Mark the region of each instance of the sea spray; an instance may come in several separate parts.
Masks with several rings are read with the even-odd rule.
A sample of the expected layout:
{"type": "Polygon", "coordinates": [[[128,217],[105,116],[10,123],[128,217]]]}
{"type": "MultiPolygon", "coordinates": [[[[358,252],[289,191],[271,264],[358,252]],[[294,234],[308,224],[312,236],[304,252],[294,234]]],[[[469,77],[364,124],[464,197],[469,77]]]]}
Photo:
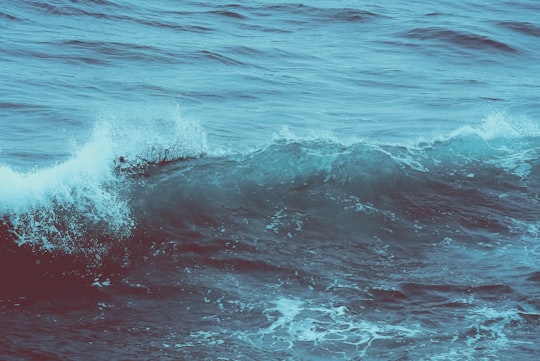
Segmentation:
{"type": "Polygon", "coordinates": [[[2,236],[3,248],[31,250],[36,256],[36,263],[43,254],[53,257],[65,255],[79,259],[88,268],[99,268],[106,259],[116,252],[115,258],[124,259],[129,256],[129,240],[135,237],[134,233],[137,226],[137,216],[141,211],[133,212],[133,201],[143,208],[132,189],[137,176],[152,166],[200,156],[206,153],[206,134],[198,123],[182,119],[177,109],[153,107],[138,111],[137,116],[119,115],[102,116],[96,123],[90,139],[76,150],[68,160],[48,168],[38,169],[24,173],[7,166],[0,166],[0,211],[3,225],[2,236]]]}
{"type": "Polygon", "coordinates": [[[19,173],[7,167],[0,168],[0,182],[3,186],[0,195],[0,206],[4,221],[9,226],[17,244],[32,247],[40,251],[57,252],[66,254],[83,255],[96,263],[117,242],[129,237],[134,226],[134,221],[121,183],[122,179],[114,175],[112,157],[112,143],[108,133],[96,128],[91,140],[79,150],[67,161],[45,169],[39,169],[29,173],[19,173]]]}
{"type": "Polygon", "coordinates": [[[207,153],[207,144],[206,133],[199,122],[183,118],[180,113],[178,106],[174,107],[164,105],[160,107],[149,106],[131,111],[123,114],[114,113],[101,116],[97,123],[96,128],[107,132],[114,141],[112,145],[112,153],[117,170],[132,171],[143,170],[152,165],[167,163],[201,156],[207,153]]]}

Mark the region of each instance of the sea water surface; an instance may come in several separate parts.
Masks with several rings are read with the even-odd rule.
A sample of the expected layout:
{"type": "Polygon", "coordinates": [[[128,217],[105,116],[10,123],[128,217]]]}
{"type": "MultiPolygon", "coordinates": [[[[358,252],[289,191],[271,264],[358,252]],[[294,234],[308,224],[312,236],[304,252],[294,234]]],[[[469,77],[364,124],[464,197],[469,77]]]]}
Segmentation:
{"type": "Polygon", "coordinates": [[[540,5],[534,0],[434,2],[430,1],[259,1],[3,0],[0,17],[0,360],[532,360],[540,356],[540,194],[540,5]]]}

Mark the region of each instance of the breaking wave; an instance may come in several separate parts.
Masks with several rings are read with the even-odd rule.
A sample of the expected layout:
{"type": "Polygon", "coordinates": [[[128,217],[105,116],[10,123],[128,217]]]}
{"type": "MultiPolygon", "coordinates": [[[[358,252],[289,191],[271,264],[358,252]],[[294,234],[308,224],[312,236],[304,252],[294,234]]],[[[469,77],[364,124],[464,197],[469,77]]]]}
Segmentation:
{"type": "MultiPolygon", "coordinates": [[[[199,126],[184,123],[179,116],[175,114],[167,119],[157,118],[135,119],[127,122],[114,117],[105,117],[97,123],[90,139],[66,161],[47,168],[23,172],[17,171],[7,165],[0,166],[0,246],[3,263],[5,269],[41,265],[34,271],[41,275],[52,272],[44,264],[54,264],[54,273],[82,275],[96,273],[111,258],[119,264],[125,261],[127,255],[115,254],[125,249],[127,241],[133,238],[137,226],[131,203],[133,195],[126,177],[130,174],[140,174],[151,166],[203,154],[205,147],[205,136],[199,126]],[[67,263],[62,267],[56,268],[58,262],[67,263]],[[77,268],[70,270],[76,262],[77,268]],[[24,263],[17,256],[24,257],[24,263]]],[[[3,274],[9,277],[9,269],[3,274]]],[[[18,269],[23,273],[30,270],[18,269]]]]}
{"type": "Polygon", "coordinates": [[[466,232],[481,226],[496,229],[501,235],[511,232],[515,219],[534,222],[536,198],[535,187],[540,183],[538,157],[538,129],[533,122],[498,113],[486,118],[477,126],[462,127],[445,136],[407,145],[402,145],[357,141],[344,143],[332,137],[318,136],[303,138],[286,133],[262,148],[243,154],[213,155],[208,152],[205,132],[199,124],[182,120],[176,111],[156,116],[144,114],[127,122],[117,117],[103,117],[97,124],[90,140],[67,161],[48,168],[22,174],[5,165],[0,168],[0,210],[4,224],[1,232],[4,255],[29,250],[36,260],[60,255],[73,257],[84,264],[82,273],[99,268],[112,256],[117,263],[125,263],[134,244],[190,237],[240,232],[250,237],[325,238],[330,228],[346,238],[391,239],[400,233],[401,243],[417,239],[427,223],[439,231],[452,224],[466,232]]]}

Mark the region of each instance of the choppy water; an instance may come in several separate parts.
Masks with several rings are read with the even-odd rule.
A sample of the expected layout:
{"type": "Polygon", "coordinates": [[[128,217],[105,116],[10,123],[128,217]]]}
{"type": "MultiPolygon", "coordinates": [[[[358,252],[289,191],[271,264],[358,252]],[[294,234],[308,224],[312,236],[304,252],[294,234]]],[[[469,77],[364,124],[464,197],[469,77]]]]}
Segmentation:
{"type": "Polygon", "coordinates": [[[467,1],[445,4],[415,1],[374,4],[362,1],[314,1],[306,3],[264,1],[230,2],[96,0],[6,1],[0,11],[0,354],[1,360],[530,360],[539,356],[540,284],[539,206],[540,168],[539,5],[534,1],[467,1]]]}

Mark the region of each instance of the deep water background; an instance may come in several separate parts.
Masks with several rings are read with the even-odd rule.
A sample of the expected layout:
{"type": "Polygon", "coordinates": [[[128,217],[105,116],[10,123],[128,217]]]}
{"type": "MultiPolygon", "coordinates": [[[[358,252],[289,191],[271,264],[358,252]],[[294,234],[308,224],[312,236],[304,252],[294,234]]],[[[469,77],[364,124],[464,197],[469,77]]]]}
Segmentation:
{"type": "Polygon", "coordinates": [[[4,360],[262,360],[531,360],[538,356],[539,284],[539,138],[540,6],[534,1],[465,1],[443,4],[420,0],[376,5],[366,1],[235,2],[95,0],[6,1],[0,12],[0,358],[4,360]]]}

